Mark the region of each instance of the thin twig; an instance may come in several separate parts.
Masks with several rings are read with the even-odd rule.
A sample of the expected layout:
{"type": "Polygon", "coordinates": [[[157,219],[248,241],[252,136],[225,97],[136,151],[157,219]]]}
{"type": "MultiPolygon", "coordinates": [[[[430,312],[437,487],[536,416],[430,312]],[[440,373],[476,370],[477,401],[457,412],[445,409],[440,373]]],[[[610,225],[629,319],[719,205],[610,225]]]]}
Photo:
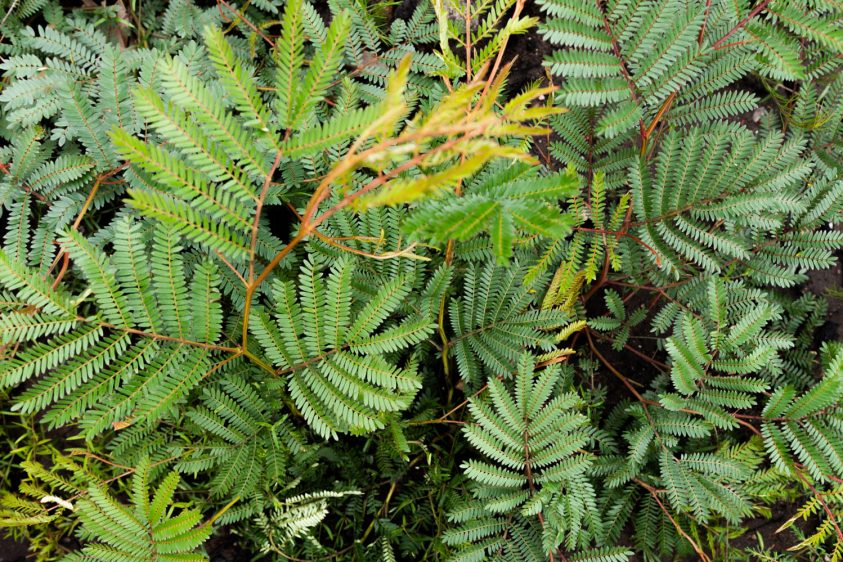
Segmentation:
{"type": "Polygon", "coordinates": [[[648,250],[654,257],[656,261],[656,265],[660,267],[662,262],[659,253],[651,246],[639,238],[624,231],[612,231],[583,227],[577,227],[573,230],[579,231],[596,233],[604,235],[614,235],[618,238],[628,238],[648,250]]]}
{"type": "Polygon", "coordinates": [[[227,259],[219,250],[215,250],[215,253],[220,260],[228,267],[243,284],[245,287],[249,284],[243,276],[227,259]]]}
{"type": "Polygon", "coordinates": [[[263,206],[272,178],[280,163],[282,156],[282,152],[278,150],[272,165],[266,176],[261,192],[257,200],[256,205],[255,216],[252,228],[249,255],[249,283],[253,282],[254,276],[255,254],[260,221],[263,206]]]}
{"type": "MultiPolygon", "coordinates": [[[[641,106],[637,93],[634,81],[628,69],[627,64],[612,30],[611,26],[602,1],[597,0],[597,6],[600,11],[603,18],[603,26],[605,31],[611,42],[613,52],[620,65],[621,72],[629,88],[632,100],[636,105],[641,106]]],[[[642,116],[639,120],[639,126],[641,137],[644,141],[646,128],[642,116]]]]}
{"type": "Polygon", "coordinates": [[[633,480],[648,491],[658,504],[680,535],[688,541],[702,562],[711,562],[711,560],[698,544],[694,540],[679,524],[674,518],[658,496],[657,490],[653,487],[637,478],[633,480]]]}
{"type": "MultiPolygon", "coordinates": [[[[504,53],[508,43],[509,35],[506,35],[501,44],[494,64],[483,89],[480,98],[484,98],[493,82],[494,82],[501,65],[504,53]]],[[[510,22],[516,20],[519,16],[524,7],[526,0],[517,0],[513,13],[510,18],[510,22]]]]}
{"type": "Polygon", "coordinates": [[[13,0],[13,1],[3,18],[0,22],[0,27],[2,27],[6,22],[16,8],[19,2],[19,0],[13,0]]]}
{"type": "Polygon", "coordinates": [[[837,522],[837,516],[833,513],[825,500],[822,496],[803,474],[801,470],[795,470],[796,474],[800,479],[811,491],[813,495],[817,498],[826,514],[827,514],[833,525],[839,542],[843,542],[843,532],[837,522]]]}
{"type": "MultiPolygon", "coordinates": [[[[219,6],[224,6],[239,19],[256,33],[274,49],[276,47],[275,43],[256,26],[246,18],[244,14],[242,14],[234,8],[225,0],[217,0],[219,6]]],[[[225,17],[222,12],[220,7],[220,13],[222,17],[225,17]]]]}
{"type": "Polygon", "coordinates": [[[712,45],[712,50],[718,50],[726,40],[743,28],[748,23],[762,11],[766,8],[770,1],[771,0],[762,0],[745,18],[740,21],[728,32],[712,45]]]}
{"type": "MultiPolygon", "coordinates": [[[[71,227],[72,230],[77,231],[92,202],[104,180],[115,175],[120,171],[126,168],[129,164],[125,163],[118,167],[98,175],[75,220],[71,227]]],[[[67,252],[63,250],[59,253],[48,271],[48,275],[58,262],[59,259],[65,259],[65,263],[53,283],[53,288],[57,288],[67,270],[67,252]]]]}

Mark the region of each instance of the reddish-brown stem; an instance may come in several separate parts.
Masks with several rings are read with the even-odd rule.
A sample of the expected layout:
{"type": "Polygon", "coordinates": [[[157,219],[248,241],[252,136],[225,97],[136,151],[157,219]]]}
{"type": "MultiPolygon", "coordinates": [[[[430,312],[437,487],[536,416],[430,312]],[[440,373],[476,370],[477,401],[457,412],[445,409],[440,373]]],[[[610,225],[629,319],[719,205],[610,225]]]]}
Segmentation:
{"type": "Polygon", "coordinates": [[[466,0],[465,5],[464,23],[465,27],[465,35],[466,39],[465,44],[465,61],[466,81],[471,81],[472,69],[471,70],[472,41],[471,16],[472,0],[466,0]]]}
{"type": "MultiPolygon", "coordinates": [[[[32,195],[37,199],[42,202],[46,202],[46,197],[41,194],[36,192],[26,185],[22,184],[21,186],[24,191],[28,194],[32,195]]],[[[12,173],[9,168],[7,164],[0,163],[0,172],[9,175],[12,173]]]]}
{"type": "Polygon", "coordinates": [[[323,178],[310,200],[302,217],[299,231],[281,251],[277,253],[256,278],[251,279],[246,289],[241,338],[241,349],[247,349],[249,321],[254,293],[283,259],[316,228],[331,216],[365,194],[375,189],[401,173],[419,164],[432,154],[447,150],[469,137],[480,134],[482,128],[460,137],[454,138],[425,153],[419,154],[385,174],[380,175],[365,186],[345,196],[341,201],[316,217],[319,205],[329,195],[331,183],[352,167],[351,162],[362,161],[367,155],[376,151],[378,147],[374,147],[348,158],[345,165],[335,168],[323,178]]]}
{"type": "Polygon", "coordinates": [[[244,286],[248,286],[248,283],[241,273],[228,261],[222,253],[215,249],[215,253],[220,260],[232,271],[243,284],[244,286]]]}
{"type": "Polygon", "coordinates": [[[837,516],[833,513],[822,495],[809,481],[800,470],[796,470],[795,472],[800,479],[811,491],[813,495],[817,498],[826,514],[827,514],[833,525],[839,542],[843,542],[843,532],[839,526],[837,520],[837,516]]]}
{"type": "MultiPolygon", "coordinates": [[[[650,291],[657,294],[650,306],[652,308],[658,300],[660,298],[664,298],[671,302],[675,303],[685,311],[690,313],[697,318],[702,318],[699,314],[689,308],[685,305],[668,294],[663,287],[644,285],[636,285],[617,281],[611,280],[606,282],[606,284],[643,290],[650,291]]],[[[678,282],[665,287],[670,288],[684,284],[686,282],[678,282]]]]}
{"type": "MultiPolygon", "coordinates": [[[[648,356],[644,353],[636,349],[628,344],[624,344],[624,349],[632,353],[643,360],[656,367],[663,370],[669,370],[669,366],[666,364],[654,358],[648,356]]],[[[605,335],[599,334],[594,334],[601,339],[608,339],[605,335]]]]}
{"type": "Polygon", "coordinates": [[[605,367],[622,382],[638,401],[646,408],[649,403],[637,390],[629,379],[617,370],[612,363],[607,360],[598,350],[593,341],[590,334],[590,331],[587,327],[584,332],[589,343],[590,349],[605,367]]]}
{"type": "Polygon", "coordinates": [[[755,435],[759,437],[763,437],[761,432],[752,424],[739,418],[733,414],[733,417],[738,424],[752,431],[755,435]]]}
{"type": "Polygon", "coordinates": [[[245,301],[243,315],[243,319],[241,348],[246,350],[248,341],[248,327],[252,301],[255,291],[269,275],[274,268],[305,238],[307,234],[303,224],[298,233],[269,263],[258,276],[256,279],[247,286],[245,294],[245,301]]]}
{"type": "Polygon", "coordinates": [[[347,195],[339,202],[321,214],[311,222],[308,221],[308,213],[305,213],[305,224],[310,224],[313,229],[331,216],[365,194],[381,186],[391,179],[421,163],[432,154],[446,151],[462,142],[467,138],[474,135],[467,135],[464,137],[452,139],[425,153],[419,154],[387,173],[379,176],[360,189],[347,195]]]}
{"type": "MultiPolygon", "coordinates": [[[[137,469],[133,468],[128,468],[128,469],[114,477],[103,481],[103,484],[109,484],[115,481],[135,473],[137,469]]],[[[184,453],[156,461],[150,464],[150,468],[153,468],[180,458],[184,453]]],[[[74,495],[67,499],[67,501],[72,501],[88,494],[87,489],[74,495]]],[[[61,506],[58,504],[47,508],[48,512],[56,509],[61,506]]]]}
{"type": "Polygon", "coordinates": [[[75,449],[70,452],[70,456],[86,456],[84,457],[92,458],[110,466],[123,469],[131,469],[132,467],[116,463],[90,452],[86,450],[79,449],[75,449]]]}
{"type": "Polygon", "coordinates": [[[443,423],[449,416],[465,406],[470,402],[470,400],[479,396],[487,390],[489,385],[487,383],[472,395],[471,397],[467,398],[462,402],[435,420],[425,420],[417,422],[410,422],[410,425],[426,425],[430,424],[443,423]]]}
{"type": "Polygon", "coordinates": [[[722,45],[715,50],[720,50],[734,47],[738,46],[752,43],[754,41],[746,40],[740,40],[742,41],[737,41],[722,45]]]}
{"type": "Polygon", "coordinates": [[[639,238],[624,231],[612,231],[583,227],[578,227],[573,230],[579,231],[596,233],[606,235],[613,235],[619,238],[629,238],[649,251],[655,257],[657,266],[661,266],[661,260],[660,256],[656,250],[639,238]]]}
{"type": "Polygon", "coordinates": [[[249,283],[253,282],[254,274],[255,256],[256,246],[262,209],[272,178],[280,163],[282,155],[282,152],[279,150],[269,171],[266,176],[261,192],[257,200],[256,205],[255,216],[252,228],[250,245],[249,264],[249,283]]]}
{"type": "MultiPolygon", "coordinates": [[[[85,215],[104,180],[114,175],[120,171],[126,168],[128,164],[124,164],[97,176],[94,184],[82,206],[74,222],[71,227],[73,231],[78,229],[85,215]]],[[[57,264],[60,258],[65,260],[63,266],[53,283],[53,288],[57,288],[67,270],[67,253],[63,251],[58,254],[49,271],[57,264]]]]}
{"type": "Polygon", "coordinates": [[[642,157],[646,156],[649,139],[656,128],[661,122],[663,117],[672,104],[678,92],[677,90],[669,95],[660,107],[652,122],[645,131],[642,138],[642,143],[640,153],[642,157]]]}
{"type": "Polygon", "coordinates": [[[762,11],[766,8],[770,1],[771,0],[762,0],[745,18],[741,20],[728,32],[712,45],[712,50],[717,50],[724,44],[726,40],[739,31],[748,23],[762,11]]]}
{"type": "Polygon", "coordinates": [[[52,289],[57,289],[61,281],[67,270],[69,263],[69,256],[66,252],[62,252],[59,254],[62,258],[62,265],[54,281],[51,286],[52,289]]]}
{"type": "MultiPolygon", "coordinates": [[[[241,353],[241,349],[189,340],[183,338],[175,337],[149,332],[145,332],[141,330],[119,326],[103,322],[97,322],[99,326],[113,330],[123,332],[157,340],[174,342],[193,347],[198,347],[211,350],[221,351],[229,353],[237,354],[241,353]]],[[[85,318],[79,317],[77,320],[84,322],[85,318]]]]}
{"type": "Polygon", "coordinates": [[[654,499],[680,535],[687,540],[699,557],[702,562],[711,562],[711,560],[698,544],[693,539],[690,535],[688,535],[675,519],[658,496],[657,490],[653,487],[639,479],[635,477],[634,481],[648,491],[654,499]]]}
{"type": "Polygon", "coordinates": [[[698,46],[702,47],[702,44],[704,37],[711,9],[712,0],[706,0],[706,3],[704,13],[704,18],[698,36],[698,46]]]}
{"type": "MultiPolygon", "coordinates": [[[[490,74],[480,96],[481,99],[485,97],[489,89],[494,82],[501,65],[508,42],[509,36],[506,36],[502,42],[490,74]]],[[[512,14],[509,20],[514,20],[519,17],[524,7],[526,0],[517,0],[512,14]]]]}
{"type": "MultiPolygon", "coordinates": [[[[525,475],[531,496],[536,493],[531,463],[529,444],[529,431],[525,429],[522,435],[524,443],[525,467],[525,475]]],[[[545,526],[545,520],[541,509],[537,514],[538,521],[543,529],[545,526]]],[[[551,562],[555,562],[554,550],[548,552],[549,559],[551,562]]]]}
{"type": "MultiPolygon", "coordinates": [[[[583,303],[585,303],[607,282],[608,278],[610,262],[610,257],[607,251],[604,261],[603,267],[599,281],[593,285],[583,298],[583,303]]],[[[629,236],[628,232],[632,214],[632,205],[629,205],[620,231],[611,233],[616,236],[616,243],[623,236],[629,236]]],[[[657,253],[640,239],[639,242],[652,251],[653,251],[658,263],[660,263],[660,259],[657,253]]],[[[595,230],[595,232],[606,233],[606,231],[595,230]]],[[[636,237],[630,237],[634,240],[638,240],[636,237]]]]}
{"type": "MultiPolygon", "coordinates": [[[[639,106],[641,105],[638,97],[633,79],[628,69],[627,64],[612,30],[609,20],[606,14],[602,0],[597,0],[597,5],[603,17],[603,23],[604,29],[611,41],[612,49],[615,56],[619,62],[622,74],[628,85],[630,92],[632,101],[639,106]]],[[[643,118],[639,118],[639,125],[642,142],[645,138],[645,133],[646,129],[643,118]]]]}
{"type": "MultiPolygon", "coordinates": [[[[275,43],[256,26],[247,19],[244,14],[242,14],[234,8],[225,0],[217,0],[218,6],[224,6],[233,14],[257,34],[274,49],[276,47],[275,43]]],[[[220,16],[225,17],[220,7],[220,16]]]]}
{"type": "MultiPolygon", "coordinates": [[[[603,365],[613,374],[620,379],[635,397],[644,407],[647,417],[650,418],[647,408],[650,406],[658,407],[662,407],[660,403],[645,398],[633,387],[633,383],[642,386],[641,384],[630,380],[617,370],[597,349],[592,340],[588,328],[585,331],[591,351],[595,354],[603,365]]],[[[747,417],[734,413],[732,416],[738,424],[745,427],[751,431],[756,435],[761,436],[760,432],[755,426],[740,418],[747,417]]],[[[642,358],[655,363],[667,369],[668,366],[651,358],[647,357],[629,346],[624,347],[634,352],[642,358]]],[[[680,408],[679,411],[695,415],[701,415],[700,412],[690,409],[680,408]]]]}
{"type": "Polygon", "coordinates": [[[76,231],[81,223],[97,192],[105,177],[101,175],[97,177],[94,184],[82,206],[71,228],[76,231]]]}

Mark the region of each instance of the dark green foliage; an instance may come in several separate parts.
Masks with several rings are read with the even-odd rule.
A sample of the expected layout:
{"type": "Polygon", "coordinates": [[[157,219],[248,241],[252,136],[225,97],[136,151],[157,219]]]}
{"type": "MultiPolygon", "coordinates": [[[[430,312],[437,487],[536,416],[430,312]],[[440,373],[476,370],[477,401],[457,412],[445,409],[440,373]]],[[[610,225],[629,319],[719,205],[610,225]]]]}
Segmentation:
{"type": "Polygon", "coordinates": [[[252,386],[234,377],[221,381],[220,385],[203,390],[201,404],[187,412],[187,418],[196,426],[189,429],[189,433],[205,440],[195,451],[188,447],[175,469],[185,473],[210,472],[214,475],[210,482],[212,494],[221,497],[237,496],[246,497],[271,486],[283,477],[291,456],[303,456],[308,452],[301,437],[286,417],[274,419],[273,404],[262,398],[252,386]]]}

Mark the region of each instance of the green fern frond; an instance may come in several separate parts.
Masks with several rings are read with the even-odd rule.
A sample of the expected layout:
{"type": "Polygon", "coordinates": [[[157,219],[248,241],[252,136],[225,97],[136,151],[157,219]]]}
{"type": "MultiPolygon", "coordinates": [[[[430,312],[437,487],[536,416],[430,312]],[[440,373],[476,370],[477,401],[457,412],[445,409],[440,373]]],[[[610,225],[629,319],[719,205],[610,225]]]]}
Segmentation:
{"type": "Polygon", "coordinates": [[[408,406],[419,386],[417,375],[412,370],[398,366],[386,356],[421,342],[432,333],[433,325],[425,317],[407,318],[397,324],[385,323],[408,293],[411,280],[399,277],[380,286],[372,296],[365,300],[356,299],[352,286],[354,261],[347,258],[335,262],[326,280],[322,280],[321,265],[311,260],[300,269],[298,288],[291,282],[277,282],[273,287],[275,320],[262,310],[254,316],[250,328],[260,342],[272,364],[287,376],[290,393],[297,406],[316,432],[325,437],[336,436],[338,432],[369,432],[385,427],[384,421],[389,412],[401,411],[408,406]]]}
{"type": "Polygon", "coordinates": [[[178,474],[172,473],[165,478],[150,498],[146,485],[149,477],[150,465],[148,459],[138,466],[133,477],[134,488],[132,509],[122,504],[106,490],[98,486],[91,486],[86,497],[78,501],[78,513],[82,523],[80,534],[81,538],[94,538],[100,542],[86,544],[80,552],[67,556],[65,560],[108,560],[123,559],[164,560],[176,558],[180,560],[198,561],[207,560],[207,556],[199,549],[212,532],[211,525],[200,525],[201,515],[197,510],[184,509],[176,515],[172,512],[173,495],[179,481],[178,474]]]}
{"type": "Polygon", "coordinates": [[[570,217],[552,210],[552,206],[574,194],[577,187],[577,178],[572,169],[564,173],[550,175],[543,178],[521,176],[520,180],[502,184],[489,181],[483,185],[467,187],[463,197],[452,195],[422,202],[404,223],[404,229],[412,238],[435,244],[442,244],[452,239],[467,240],[481,232],[489,233],[498,263],[503,265],[511,258],[514,246],[514,239],[517,231],[552,239],[562,238],[569,232],[573,221],[570,217]]]}
{"type": "Polygon", "coordinates": [[[480,552],[500,547],[512,539],[500,534],[504,529],[496,515],[509,513],[516,514],[517,520],[529,520],[545,512],[544,545],[550,551],[556,550],[565,534],[567,524],[564,519],[557,520],[552,514],[565,495],[564,489],[579,489],[578,481],[587,469],[591,459],[581,450],[588,440],[585,417],[573,410],[579,402],[579,397],[572,393],[555,393],[561,374],[557,365],[534,374],[534,357],[526,353],[519,356],[513,391],[497,378],[490,378],[487,392],[482,398],[469,400],[469,409],[476,423],[465,428],[463,432],[470,443],[489,460],[470,459],[461,465],[472,484],[472,493],[478,502],[470,511],[451,513],[450,519],[460,525],[445,535],[446,542],[461,547],[456,559],[470,558],[480,552]],[[550,530],[551,522],[561,524],[560,528],[550,530]]]}
{"type": "Polygon", "coordinates": [[[525,346],[546,352],[555,348],[556,340],[552,331],[565,325],[570,319],[568,313],[560,310],[533,308],[541,288],[540,280],[529,285],[521,284],[527,268],[518,264],[513,264],[507,269],[489,263],[484,266],[470,268],[467,273],[462,297],[451,301],[449,308],[450,321],[454,334],[449,343],[460,370],[461,377],[470,385],[478,385],[482,378],[483,369],[493,376],[510,376],[514,371],[525,346]]]}

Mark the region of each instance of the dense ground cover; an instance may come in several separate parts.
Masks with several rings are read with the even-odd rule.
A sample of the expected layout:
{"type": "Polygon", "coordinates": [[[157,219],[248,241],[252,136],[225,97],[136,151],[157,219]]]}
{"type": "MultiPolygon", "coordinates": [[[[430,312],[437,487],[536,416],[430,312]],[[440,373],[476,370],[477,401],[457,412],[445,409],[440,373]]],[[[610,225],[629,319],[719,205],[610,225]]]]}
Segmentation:
{"type": "MultiPolygon", "coordinates": [[[[244,4],[133,0],[109,5],[3,0],[0,178],[0,477],[0,526],[36,560],[535,560],[613,562],[632,560],[843,560],[843,346],[840,342],[841,154],[843,7],[832,0],[595,0],[365,2],[361,0],[252,0],[244,4]]],[[[24,556],[8,545],[0,560],[24,556]]]]}

